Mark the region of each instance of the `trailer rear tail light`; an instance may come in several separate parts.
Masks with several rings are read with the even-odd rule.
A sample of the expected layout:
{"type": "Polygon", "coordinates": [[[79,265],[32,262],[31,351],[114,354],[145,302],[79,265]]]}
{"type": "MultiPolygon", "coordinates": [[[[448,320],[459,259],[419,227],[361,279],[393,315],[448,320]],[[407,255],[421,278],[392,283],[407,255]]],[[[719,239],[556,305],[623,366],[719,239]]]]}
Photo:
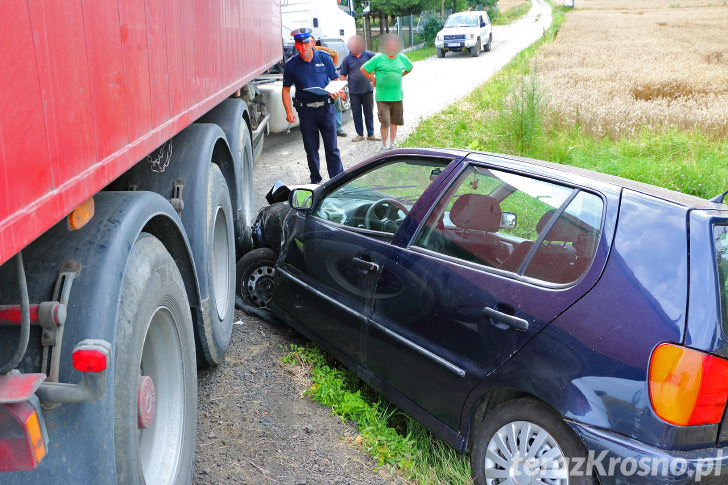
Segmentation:
{"type": "Polygon", "coordinates": [[[107,369],[108,362],[108,353],[95,349],[85,349],[81,348],[74,351],[72,355],[73,367],[82,372],[99,372],[107,369]]]}
{"type": "Polygon", "coordinates": [[[37,466],[46,454],[47,450],[47,441],[45,427],[43,422],[42,415],[39,411],[39,402],[36,396],[31,399],[15,403],[0,404],[0,472],[31,470],[37,466]]]}
{"type": "Polygon", "coordinates": [[[68,216],[68,224],[71,230],[78,230],[91,220],[95,212],[95,206],[94,199],[91,198],[73,210],[68,216]]]}
{"type": "Polygon", "coordinates": [[[658,416],[669,423],[680,426],[712,424],[721,422],[728,397],[728,360],[674,344],[663,343],[653,351],[649,368],[649,391],[652,407],[658,416]]]}

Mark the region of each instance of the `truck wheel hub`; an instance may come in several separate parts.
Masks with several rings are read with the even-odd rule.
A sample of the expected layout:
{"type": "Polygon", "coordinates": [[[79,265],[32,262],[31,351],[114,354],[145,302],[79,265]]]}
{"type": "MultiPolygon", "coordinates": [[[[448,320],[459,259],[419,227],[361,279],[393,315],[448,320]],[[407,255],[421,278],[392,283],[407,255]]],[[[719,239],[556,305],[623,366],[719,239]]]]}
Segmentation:
{"type": "Polygon", "coordinates": [[[155,390],[153,380],[148,376],[139,376],[138,381],[137,403],[138,405],[138,429],[146,429],[150,427],[154,419],[155,405],[155,390]]]}

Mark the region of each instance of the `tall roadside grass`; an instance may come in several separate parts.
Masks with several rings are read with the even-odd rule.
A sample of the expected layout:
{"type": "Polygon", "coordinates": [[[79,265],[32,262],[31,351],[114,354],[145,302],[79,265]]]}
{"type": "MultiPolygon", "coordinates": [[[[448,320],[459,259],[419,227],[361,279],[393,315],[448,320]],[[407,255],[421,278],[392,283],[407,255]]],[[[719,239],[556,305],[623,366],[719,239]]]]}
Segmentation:
{"type": "Polygon", "coordinates": [[[555,93],[544,89],[536,56],[540,47],[554,38],[564,20],[564,10],[555,7],[553,24],[542,39],[518,55],[499,73],[464,99],[422,122],[404,143],[408,146],[432,146],[453,147],[518,155],[586,168],[664,187],[700,197],[709,198],[728,189],[728,140],[707,134],[698,129],[682,130],[675,128],[654,129],[642,127],[615,137],[599,136],[577,124],[566,124],[550,107],[550,102],[555,93]]]}
{"type": "Polygon", "coordinates": [[[504,2],[499,2],[499,13],[493,21],[493,25],[502,25],[507,24],[515,20],[519,19],[527,13],[528,13],[532,5],[530,1],[527,1],[513,5],[500,5],[504,2]]]}
{"type": "Polygon", "coordinates": [[[302,372],[310,379],[304,395],[329,408],[344,421],[350,420],[356,423],[359,434],[354,441],[372,456],[379,466],[388,466],[394,475],[411,483],[444,484],[463,484],[471,482],[469,458],[458,453],[411,418],[383,399],[373,390],[315,346],[301,346],[291,345],[281,363],[299,376],[302,372]]]}

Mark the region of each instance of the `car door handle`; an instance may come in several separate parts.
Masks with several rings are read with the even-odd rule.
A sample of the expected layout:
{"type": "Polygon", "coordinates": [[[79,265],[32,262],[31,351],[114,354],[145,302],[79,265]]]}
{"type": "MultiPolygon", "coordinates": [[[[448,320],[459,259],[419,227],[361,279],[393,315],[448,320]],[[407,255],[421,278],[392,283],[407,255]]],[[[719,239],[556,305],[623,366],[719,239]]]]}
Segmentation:
{"type": "Polygon", "coordinates": [[[355,256],[352,260],[353,263],[357,268],[366,272],[377,272],[379,269],[379,265],[370,261],[366,261],[355,256]]]}
{"type": "Polygon", "coordinates": [[[483,310],[483,314],[488,317],[494,319],[511,327],[515,329],[520,331],[524,331],[528,329],[529,324],[527,320],[511,315],[502,312],[495,309],[486,306],[483,310]]]}

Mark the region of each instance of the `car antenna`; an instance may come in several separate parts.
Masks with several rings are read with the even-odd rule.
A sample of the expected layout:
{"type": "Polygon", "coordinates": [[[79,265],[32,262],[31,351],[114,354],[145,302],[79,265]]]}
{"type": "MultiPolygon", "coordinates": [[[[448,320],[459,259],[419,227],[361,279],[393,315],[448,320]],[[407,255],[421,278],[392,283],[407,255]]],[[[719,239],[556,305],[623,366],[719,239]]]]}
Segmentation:
{"type": "Polygon", "coordinates": [[[718,195],[711,199],[710,198],[710,202],[719,203],[723,203],[724,201],[725,196],[728,195],[728,190],[726,190],[726,191],[718,195]]]}

